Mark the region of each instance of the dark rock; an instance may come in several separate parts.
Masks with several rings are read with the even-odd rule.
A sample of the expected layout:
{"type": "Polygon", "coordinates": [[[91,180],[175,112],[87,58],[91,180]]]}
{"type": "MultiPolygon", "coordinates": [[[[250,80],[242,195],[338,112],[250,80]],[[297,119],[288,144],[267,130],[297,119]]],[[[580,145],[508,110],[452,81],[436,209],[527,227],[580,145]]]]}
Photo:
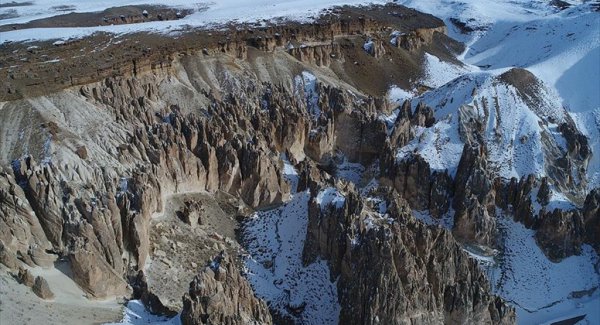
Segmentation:
{"type": "Polygon", "coordinates": [[[87,149],[85,146],[80,146],[76,148],[76,153],[81,159],[85,159],[84,160],[88,158],[88,154],[87,149]]]}
{"type": "Polygon", "coordinates": [[[36,295],[45,300],[49,300],[54,298],[54,295],[52,291],[51,291],[47,282],[43,277],[39,276],[37,276],[33,285],[32,290],[36,295]]]}
{"type": "Polygon", "coordinates": [[[240,273],[233,259],[228,256],[222,256],[217,264],[212,264],[204,268],[194,279],[190,284],[189,292],[184,295],[183,299],[184,305],[181,315],[182,324],[187,325],[214,324],[244,325],[249,324],[272,324],[272,319],[267,306],[263,301],[255,297],[251,287],[247,281],[240,273]]]}
{"type": "Polygon", "coordinates": [[[23,268],[19,268],[18,275],[17,273],[17,278],[18,282],[29,287],[33,287],[36,280],[33,275],[29,272],[29,270],[23,268]]]}
{"type": "Polygon", "coordinates": [[[350,187],[343,190],[345,197],[344,206],[340,208],[326,207],[321,208],[312,200],[309,209],[309,224],[303,259],[305,265],[319,257],[329,261],[332,279],[338,279],[338,291],[341,308],[339,324],[390,324],[413,323],[469,323],[512,324],[515,320],[514,310],[499,298],[490,294],[487,279],[474,260],[468,258],[449,231],[439,228],[430,228],[415,219],[408,204],[394,192],[386,195],[387,213],[393,222],[386,221],[369,227],[364,226],[365,219],[373,212],[350,187]],[[357,243],[350,238],[361,238],[357,243]]]}
{"type": "Polygon", "coordinates": [[[570,211],[564,211],[556,209],[550,212],[540,215],[537,230],[535,234],[536,241],[550,260],[558,262],[567,257],[573,255],[580,255],[581,247],[583,243],[585,231],[583,225],[583,221],[580,212],[576,210],[570,211]]]}
{"type": "Polygon", "coordinates": [[[453,207],[456,211],[455,216],[453,232],[459,239],[468,242],[474,242],[480,244],[489,245],[494,242],[496,231],[495,218],[495,192],[493,189],[490,174],[487,169],[486,152],[486,146],[467,143],[464,147],[455,178],[454,183],[454,192],[453,207]]]}
{"type": "Polygon", "coordinates": [[[197,201],[185,201],[183,207],[180,211],[176,211],[176,215],[184,222],[193,227],[199,224],[202,224],[201,215],[203,208],[201,202],[197,201]]]}

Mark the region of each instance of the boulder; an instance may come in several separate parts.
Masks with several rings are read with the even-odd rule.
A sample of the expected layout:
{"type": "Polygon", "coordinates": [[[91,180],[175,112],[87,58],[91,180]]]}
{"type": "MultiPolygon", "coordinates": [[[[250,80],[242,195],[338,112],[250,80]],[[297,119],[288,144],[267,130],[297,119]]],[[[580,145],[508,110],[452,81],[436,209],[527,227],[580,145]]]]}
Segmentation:
{"type": "Polygon", "coordinates": [[[50,300],[54,298],[54,293],[51,291],[49,286],[47,282],[43,277],[39,276],[37,276],[34,283],[32,287],[32,290],[36,295],[45,300],[50,300]]]}

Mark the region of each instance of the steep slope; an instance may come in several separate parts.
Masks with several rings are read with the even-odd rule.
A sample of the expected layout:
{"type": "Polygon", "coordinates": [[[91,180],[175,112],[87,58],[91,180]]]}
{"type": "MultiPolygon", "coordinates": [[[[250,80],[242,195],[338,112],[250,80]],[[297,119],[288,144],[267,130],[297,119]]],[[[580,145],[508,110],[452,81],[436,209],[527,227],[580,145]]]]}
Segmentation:
{"type": "MultiPolygon", "coordinates": [[[[434,12],[446,21],[451,35],[466,42],[468,49],[461,55],[462,65],[430,55],[427,60],[428,72],[420,82],[436,89],[412,99],[412,110],[416,111],[417,102],[424,101],[433,108],[436,122],[432,127],[415,129],[413,141],[396,152],[400,164],[391,174],[396,188],[406,193],[414,190],[413,183],[430,185],[408,201],[414,209],[425,210],[417,215],[427,222],[452,228],[455,235],[469,242],[490,245],[499,250],[498,257],[492,260],[497,272],[491,275],[495,282],[494,290],[517,306],[517,322],[551,322],[577,316],[593,323],[597,318],[596,313],[578,308],[597,304],[594,283],[598,282],[596,228],[597,213],[585,213],[584,201],[592,202],[597,187],[598,117],[597,78],[599,49],[597,3],[576,1],[558,2],[532,1],[434,1],[403,1],[407,5],[428,12],[434,12]],[[528,278],[527,282],[537,283],[535,292],[545,292],[544,306],[532,305],[520,279],[529,268],[547,270],[528,278]],[[516,248],[519,242],[530,248],[534,239],[546,256],[525,261],[522,256],[530,254],[516,248]],[[439,179],[446,172],[456,174],[455,185],[448,191],[445,185],[440,192],[439,179]],[[579,282],[558,280],[562,275],[574,272],[588,274],[579,282]],[[506,213],[533,230],[529,233],[503,218],[506,213]],[[539,289],[547,285],[553,287],[556,281],[563,283],[563,294],[539,289]],[[466,156],[461,145],[471,142],[479,143],[472,154],[466,156]],[[476,194],[477,199],[464,202],[465,194],[476,194]],[[591,252],[585,241],[596,248],[596,253],[591,252]],[[423,170],[428,177],[416,177],[423,170]],[[464,132],[475,129],[471,137],[464,132]],[[448,209],[448,200],[452,201],[452,209],[448,209]],[[467,186],[457,186],[467,180],[467,186]],[[595,233],[585,239],[587,232],[595,233]]],[[[487,268],[493,255],[487,248],[476,245],[479,259],[487,268]]],[[[402,115],[404,110],[400,108],[393,117],[402,115]]],[[[537,247],[526,250],[537,254],[537,247]]],[[[393,127],[397,129],[402,124],[397,122],[393,127]]],[[[383,171],[391,165],[383,164],[383,171]]]]}
{"type": "MultiPolygon", "coordinates": [[[[183,323],[271,321],[263,302],[254,296],[254,292],[271,303],[270,312],[282,319],[298,318],[296,307],[307,311],[299,319],[318,322],[323,314],[328,322],[337,323],[335,285],[327,278],[328,268],[324,262],[315,267],[323,273],[322,284],[330,286],[332,305],[301,304],[314,295],[321,283],[314,276],[301,277],[312,291],[298,292],[298,283],[283,282],[275,292],[266,292],[260,285],[273,277],[257,263],[252,270],[266,278],[248,277],[255,290],[239,272],[236,259],[226,261],[223,272],[217,267],[199,269],[206,257],[224,253],[234,256],[242,252],[229,233],[234,231],[227,221],[247,215],[254,209],[269,209],[290,199],[289,168],[280,157],[285,153],[291,161],[331,165],[340,152],[353,161],[370,162],[378,157],[387,134],[385,124],[377,118],[377,110],[387,108],[387,101],[372,96],[385,93],[391,79],[407,84],[420,73],[421,52],[426,48],[451,56],[443,45],[453,43],[443,35],[446,27],[436,18],[394,5],[385,7],[342,8],[336,13],[326,13],[317,24],[274,25],[256,30],[241,30],[225,43],[219,40],[228,33],[215,30],[216,36],[199,31],[187,35],[193,46],[158,35],[133,35],[161,45],[155,52],[127,52],[137,45],[114,43],[92,55],[115,58],[107,69],[58,61],[48,70],[34,62],[1,71],[8,76],[2,106],[1,158],[4,169],[1,220],[19,233],[2,232],[2,262],[14,272],[22,265],[52,267],[56,259],[66,260],[71,277],[90,299],[104,299],[116,295],[139,299],[153,312],[173,314],[180,306],[173,299],[182,283],[192,282],[181,313],[183,323]],[[392,42],[389,38],[394,29],[406,31],[392,42]],[[216,218],[211,211],[215,200],[222,207],[216,218]],[[172,276],[172,287],[164,287],[165,275],[172,276]],[[63,83],[56,81],[57,71],[69,80],[63,83]],[[238,304],[220,303],[238,295],[238,304]],[[38,80],[32,84],[27,80],[33,73],[38,80]],[[184,258],[186,247],[196,250],[184,258]]],[[[291,255],[273,256],[279,279],[287,272],[302,274],[300,256],[303,246],[292,247],[291,255]],[[286,258],[296,258],[296,264],[282,264],[286,258]]],[[[39,43],[31,58],[56,53],[64,55],[81,48],[82,43],[58,44],[39,43]]],[[[22,54],[23,44],[10,44],[3,48],[5,63],[22,54]]],[[[282,234],[287,234],[302,219],[282,219],[282,234]]],[[[259,213],[259,226],[274,212],[259,213]]],[[[102,42],[105,36],[94,36],[81,42],[102,42]]],[[[247,245],[262,245],[255,237],[247,245]]],[[[434,312],[428,305],[421,312],[434,312]]],[[[295,193],[292,202],[303,197],[295,193]]]]}

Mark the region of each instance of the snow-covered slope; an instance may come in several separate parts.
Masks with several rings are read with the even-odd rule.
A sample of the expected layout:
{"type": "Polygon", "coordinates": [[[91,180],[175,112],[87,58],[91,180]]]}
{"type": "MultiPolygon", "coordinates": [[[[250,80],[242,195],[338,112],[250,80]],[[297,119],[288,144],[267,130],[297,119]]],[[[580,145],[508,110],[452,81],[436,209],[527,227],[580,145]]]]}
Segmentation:
{"type": "MultiPolygon", "coordinates": [[[[302,263],[302,253],[306,236],[308,221],[308,206],[310,195],[307,191],[293,194],[291,200],[280,207],[272,210],[255,213],[246,224],[243,231],[249,256],[244,262],[247,269],[247,277],[258,297],[268,301],[271,309],[277,311],[281,316],[293,318],[300,324],[311,324],[318,325],[337,324],[340,310],[337,294],[337,284],[330,280],[330,273],[327,262],[320,260],[305,267],[302,263]],[[294,314],[294,310],[302,311],[294,314]]],[[[285,173],[293,188],[297,187],[298,176],[295,170],[286,162],[285,173]]],[[[331,201],[337,199],[328,195],[321,199],[331,201]]]]}
{"type": "Polygon", "coordinates": [[[481,263],[488,272],[488,276],[496,292],[516,306],[519,324],[539,324],[587,314],[586,320],[591,324],[598,324],[600,320],[600,292],[598,288],[600,277],[593,268],[598,261],[598,257],[590,246],[584,246],[582,255],[569,257],[558,263],[550,262],[536,244],[534,237],[534,231],[527,229],[521,224],[515,222],[509,217],[502,216],[498,220],[504,248],[503,252],[495,259],[494,263],[481,263]]]}
{"type": "MultiPolygon", "coordinates": [[[[467,43],[467,49],[461,56],[465,65],[461,67],[437,60],[429,54],[426,61],[429,72],[422,83],[436,87],[455,78],[463,71],[486,71],[492,75],[497,75],[512,67],[526,68],[547,85],[553,103],[565,107],[581,132],[587,136],[593,152],[600,152],[600,59],[600,15],[595,11],[593,2],[572,0],[566,1],[571,7],[561,11],[549,1],[503,0],[494,1],[486,0],[405,0],[400,3],[445,19],[451,35],[467,43]],[[469,33],[463,33],[452,21],[464,23],[469,33]]],[[[588,171],[588,189],[600,186],[600,154],[594,154],[589,162],[588,171]]],[[[446,91],[455,91],[447,86],[446,91]]]]}
{"type": "Polygon", "coordinates": [[[223,24],[234,21],[239,22],[254,22],[279,18],[290,19],[300,21],[308,21],[315,15],[327,8],[343,5],[356,5],[374,3],[385,3],[385,0],[256,0],[252,1],[244,0],[222,0],[214,2],[193,2],[181,0],[174,0],[166,2],[155,0],[124,0],[112,1],[102,0],[98,1],[50,0],[36,0],[30,4],[14,6],[7,5],[0,8],[0,21],[0,26],[18,23],[25,23],[33,20],[51,17],[72,12],[96,12],[113,7],[133,5],[161,5],[183,10],[184,9],[193,10],[193,13],[179,20],[165,21],[155,21],[142,23],[108,26],[56,28],[33,28],[4,32],[0,33],[0,42],[76,38],[90,35],[96,32],[109,32],[118,34],[145,31],[171,33],[192,27],[206,27],[223,24]]]}
{"type": "Polygon", "coordinates": [[[140,300],[130,300],[125,307],[123,311],[123,320],[119,322],[104,324],[107,325],[176,325],[181,325],[180,315],[177,315],[171,318],[163,316],[153,315],[148,311],[140,300]]]}
{"type": "MultiPolygon", "coordinates": [[[[565,154],[567,147],[564,137],[557,129],[559,123],[573,119],[578,130],[587,136],[593,154],[587,169],[588,189],[581,188],[585,192],[600,185],[600,36],[600,15],[594,11],[590,2],[567,1],[573,6],[563,11],[550,5],[550,1],[501,0],[493,1],[469,0],[407,0],[400,3],[444,18],[452,36],[465,42],[468,49],[459,57],[465,65],[457,66],[426,54],[426,73],[421,83],[434,88],[413,100],[413,105],[422,100],[434,109],[437,123],[432,128],[419,128],[414,140],[398,151],[398,160],[418,151],[434,169],[448,169],[453,175],[458,165],[464,141],[459,134],[459,111],[467,112],[484,122],[484,139],[488,148],[488,161],[496,175],[504,177],[521,177],[532,173],[539,176],[547,175],[546,166],[554,160],[553,153],[565,154]],[[537,101],[531,101],[502,76],[513,67],[524,68],[541,81],[537,90],[537,101]],[[452,21],[464,23],[463,33],[452,21]]],[[[493,263],[488,256],[477,257],[488,271],[496,292],[516,306],[518,324],[548,323],[585,315],[580,324],[594,324],[600,323],[600,292],[597,288],[600,281],[597,271],[598,255],[589,247],[583,247],[581,256],[572,256],[558,263],[550,262],[536,244],[533,231],[503,216],[498,221],[505,247],[493,263]]],[[[557,189],[553,187],[550,207],[572,209],[574,205],[557,189]]]]}
{"type": "Polygon", "coordinates": [[[433,169],[438,170],[448,169],[451,175],[455,174],[462,152],[464,142],[459,135],[459,110],[477,118],[486,126],[484,138],[488,148],[488,159],[496,175],[508,179],[515,177],[519,178],[531,174],[546,176],[545,167],[550,165],[554,150],[564,154],[566,150],[564,137],[557,131],[558,124],[565,122],[566,112],[560,105],[558,97],[550,90],[542,86],[537,91],[540,101],[536,103],[527,102],[516,88],[495,75],[495,72],[475,72],[466,74],[434,90],[428,92],[414,100],[412,104],[422,101],[434,109],[437,122],[432,128],[418,128],[417,135],[409,145],[400,149],[398,158],[408,157],[415,151],[420,153],[430,164],[433,169]],[[542,136],[548,136],[544,145],[542,136]]]}

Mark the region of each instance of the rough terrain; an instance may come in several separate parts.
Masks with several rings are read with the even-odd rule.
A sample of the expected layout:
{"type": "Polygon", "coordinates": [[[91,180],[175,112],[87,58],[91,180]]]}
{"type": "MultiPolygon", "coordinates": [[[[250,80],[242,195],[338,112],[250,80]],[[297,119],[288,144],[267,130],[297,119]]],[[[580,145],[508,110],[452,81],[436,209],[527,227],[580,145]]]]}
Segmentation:
{"type": "MultiPolygon", "coordinates": [[[[532,230],[543,255],[556,264],[577,255],[596,254],[600,251],[600,191],[587,188],[590,161],[596,150],[564,107],[555,102],[548,87],[528,70],[515,68],[496,74],[472,71],[437,88],[431,87],[429,66],[433,55],[440,64],[467,70],[457,58],[465,46],[447,36],[448,28],[441,19],[394,4],[382,6],[333,8],[311,22],[274,22],[259,26],[233,23],[216,30],[190,29],[173,36],[149,33],[120,35],[102,34],[66,42],[2,43],[0,52],[0,261],[5,267],[2,279],[13,292],[32,290],[50,305],[62,306],[61,291],[47,276],[60,271],[79,290],[82,303],[94,304],[93,300],[140,299],[152,313],[180,317],[182,324],[364,324],[461,323],[511,324],[516,321],[514,305],[495,295],[486,270],[477,263],[504,249],[504,215],[532,230]],[[394,102],[387,94],[392,87],[414,90],[413,100],[394,102]],[[321,295],[303,280],[332,289],[321,295]],[[18,287],[11,276],[25,284],[18,287]]],[[[93,310],[89,323],[113,320],[114,307],[93,310]]],[[[76,314],[55,320],[71,324],[80,320],[76,314]]],[[[2,293],[2,307],[6,297],[23,297],[23,293],[2,293]]]]}

